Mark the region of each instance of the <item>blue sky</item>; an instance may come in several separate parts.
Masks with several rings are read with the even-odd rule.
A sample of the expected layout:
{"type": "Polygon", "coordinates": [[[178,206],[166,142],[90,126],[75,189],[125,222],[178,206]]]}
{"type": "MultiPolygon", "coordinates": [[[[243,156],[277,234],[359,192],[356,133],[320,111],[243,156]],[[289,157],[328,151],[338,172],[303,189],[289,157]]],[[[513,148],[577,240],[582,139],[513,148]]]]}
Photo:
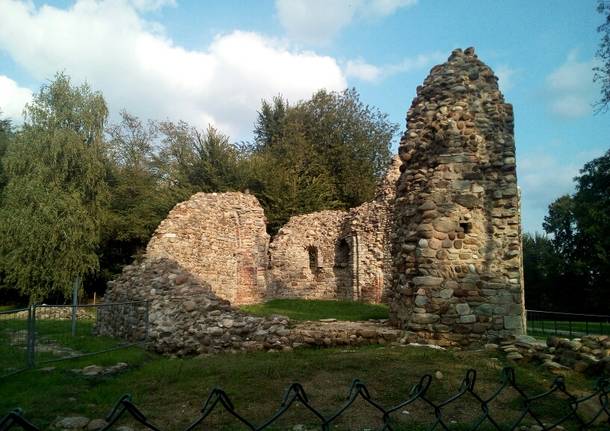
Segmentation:
{"type": "Polygon", "coordinates": [[[495,70],[507,101],[514,105],[519,184],[522,188],[523,222],[525,231],[539,231],[549,203],[564,193],[573,192],[573,178],[585,162],[599,156],[609,148],[610,114],[594,115],[591,105],[600,92],[591,80],[595,52],[599,39],[596,29],[603,19],[596,11],[596,0],[503,0],[288,0],[248,1],[124,0],[32,1],[0,0],[0,110],[18,123],[23,106],[43,82],[62,69],[77,82],[86,81],[104,93],[114,117],[122,108],[145,118],[186,120],[202,128],[211,122],[237,141],[250,139],[259,102],[280,93],[293,102],[308,97],[319,88],[339,90],[352,85],[360,92],[362,100],[383,110],[404,130],[405,114],[415,94],[415,90],[435,64],[445,61],[453,48],[474,46],[480,58],[495,70]]]}

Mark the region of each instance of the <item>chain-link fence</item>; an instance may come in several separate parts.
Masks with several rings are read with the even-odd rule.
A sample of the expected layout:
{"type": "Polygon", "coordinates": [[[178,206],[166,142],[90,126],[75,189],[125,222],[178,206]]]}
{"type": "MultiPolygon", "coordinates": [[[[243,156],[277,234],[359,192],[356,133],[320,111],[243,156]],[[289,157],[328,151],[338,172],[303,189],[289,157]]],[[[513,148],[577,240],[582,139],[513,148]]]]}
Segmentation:
{"type": "Polygon", "coordinates": [[[0,311],[0,376],[13,374],[27,368],[28,366],[28,345],[29,339],[28,334],[31,328],[29,326],[31,321],[29,317],[31,310],[26,308],[6,311],[0,311]]]}
{"type": "Polygon", "coordinates": [[[12,374],[21,370],[50,362],[99,353],[135,345],[146,341],[148,324],[148,303],[144,301],[136,302],[115,303],[91,305],[34,305],[26,309],[13,310],[0,312],[0,377],[12,374]],[[123,327],[124,339],[97,335],[98,323],[106,313],[115,316],[130,316],[123,327]],[[133,326],[129,326],[127,322],[131,322],[133,326]]]}
{"type": "MultiPolygon", "coordinates": [[[[297,383],[290,385],[285,393],[281,403],[271,416],[257,423],[240,413],[228,395],[221,389],[213,389],[204,403],[199,415],[191,420],[185,431],[197,429],[248,430],[351,430],[355,429],[404,430],[492,430],[527,431],[564,430],[610,430],[610,407],[609,403],[610,381],[603,379],[599,380],[591,393],[576,395],[568,391],[563,377],[557,377],[548,390],[533,395],[528,393],[525,386],[517,384],[514,370],[508,367],[503,369],[498,387],[491,392],[476,387],[476,370],[468,370],[456,393],[440,401],[435,394],[432,375],[424,375],[411,389],[403,401],[391,406],[385,406],[375,400],[362,381],[354,380],[345,400],[337,406],[316,405],[308,396],[303,386],[297,383]],[[355,426],[347,424],[345,419],[364,410],[376,426],[355,426]],[[406,411],[415,413],[426,410],[429,417],[429,422],[410,422],[404,419],[406,411]],[[462,410],[471,413],[459,421],[452,420],[452,412],[462,410]],[[232,419],[232,423],[214,424],[213,417],[220,415],[232,419]],[[503,415],[508,402],[515,413],[514,417],[508,420],[503,415]],[[291,419],[291,425],[286,424],[286,418],[291,419]],[[475,408],[466,407],[467,402],[475,408]]],[[[139,429],[161,431],[160,427],[152,423],[134,403],[129,395],[125,395],[116,404],[106,418],[102,431],[123,429],[126,422],[139,429]]],[[[40,431],[38,427],[26,418],[18,408],[0,420],[0,431],[23,429],[27,431],[40,431]]]]}

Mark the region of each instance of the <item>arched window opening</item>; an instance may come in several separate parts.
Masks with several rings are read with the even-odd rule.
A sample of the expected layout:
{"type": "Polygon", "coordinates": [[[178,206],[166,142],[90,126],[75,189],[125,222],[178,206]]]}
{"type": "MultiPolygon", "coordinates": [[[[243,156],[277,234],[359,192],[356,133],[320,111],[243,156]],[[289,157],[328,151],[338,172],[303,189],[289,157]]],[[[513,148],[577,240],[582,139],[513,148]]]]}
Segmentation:
{"type": "Polygon", "coordinates": [[[309,259],[309,267],[312,273],[317,273],[319,269],[319,262],[318,251],[317,247],[313,246],[308,246],[310,247],[307,247],[309,259]]]}
{"type": "Polygon", "coordinates": [[[469,234],[471,232],[472,228],[472,223],[467,221],[461,221],[459,224],[460,227],[465,234],[469,234]]]}

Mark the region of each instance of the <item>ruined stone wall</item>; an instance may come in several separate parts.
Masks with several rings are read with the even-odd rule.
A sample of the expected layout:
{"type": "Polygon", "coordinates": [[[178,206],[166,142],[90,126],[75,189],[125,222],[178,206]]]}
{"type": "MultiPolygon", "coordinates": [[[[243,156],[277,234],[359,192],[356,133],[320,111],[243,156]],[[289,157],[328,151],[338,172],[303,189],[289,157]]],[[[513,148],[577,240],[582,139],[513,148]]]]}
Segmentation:
{"type": "Polygon", "coordinates": [[[268,260],[267,252],[269,237],[266,231],[264,211],[254,196],[236,192],[234,193],[197,193],[187,201],[177,204],[164,221],[159,225],[147,247],[146,256],[150,258],[169,258],[204,282],[208,283],[213,292],[221,298],[228,300],[233,304],[241,304],[261,302],[267,289],[265,276],[268,260]]]}
{"type": "Polygon", "coordinates": [[[378,187],[375,199],[347,212],[337,211],[323,211],[291,218],[272,241],[270,246],[269,297],[320,299],[345,299],[379,303],[383,300],[391,279],[391,266],[392,262],[390,240],[396,184],[399,175],[400,159],[396,156],[378,187]],[[317,268],[311,268],[310,251],[313,246],[317,251],[317,268]]]}
{"type": "Polygon", "coordinates": [[[124,267],[122,274],[115,280],[110,282],[104,300],[108,303],[117,303],[131,301],[149,301],[148,324],[141,316],[131,316],[121,307],[100,307],[95,329],[97,334],[129,339],[135,334],[139,336],[148,330],[149,347],[160,353],[183,355],[245,350],[282,349],[290,347],[288,319],[280,317],[265,318],[249,315],[232,307],[230,303],[213,292],[211,286],[172,259],[147,257],[142,261],[124,267]]]}
{"type": "Polygon", "coordinates": [[[521,332],[523,311],[520,259],[521,254],[520,209],[516,179],[512,105],[505,103],[493,72],[477,58],[472,49],[454,51],[447,62],[433,68],[421,87],[417,87],[417,94],[407,114],[407,129],[400,143],[399,154],[403,161],[402,174],[397,188],[395,226],[393,234],[394,278],[389,300],[392,321],[417,333],[420,337],[436,339],[441,344],[468,343],[484,337],[521,332]]]}
{"type": "Polygon", "coordinates": [[[124,268],[122,274],[110,283],[105,299],[108,303],[118,303],[132,301],[148,301],[148,313],[145,305],[134,307],[113,306],[99,308],[95,329],[97,334],[137,341],[142,340],[147,332],[148,347],[158,353],[177,355],[209,354],[224,351],[288,350],[301,346],[324,347],[390,343],[400,341],[405,342],[403,331],[386,326],[383,321],[351,322],[338,322],[331,318],[326,321],[293,323],[283,316],[262,317],[250,315],[235,308],[212,292],[210,286],[170,259],[162,258],[147,258],[124,268]],[[148,314],[148,321],[143,317],[148,314]]]}
{"type": "MultiPolygon", "coordinates": [[[[399,153],[380,185],[375,199],[349,211],[325,211],[292,217],[269,244],[263,210],[254,196],[241,193],[199,193],[175,207],[159,226],[149,244],[143,265],[126,269],[117,283],[111,285],[105,301],[148,299],[152,300],[158,350],[203,352],[224,349],[272,348],[291,344],[284,323],[267,321],[244,315],[228,306],[258,302],[274,298],[342,299],[389,303],[392,323],[411,332],[412,338],[444,344],[467,344],[486,338],[520,333],[525,328],[521,256],[520,208],[516,177],[512,106],[505,103],[493,72],[477,58],[472,49],[454,51],[447,62],[433,68],[418,92],[407,115],[408,128],[400,142],[399,153]]],[[[103,321],[110,333],[121,333],[121,316],[111,316],[103,321]]]]}
{"type": "Polygon", "coordinates": [[[353,283],[356,287],[354,298],[366,302],[378,303],[385,302],[387,292],[392,280],[392,260],[390,236],[393,228],[393,218],[396,183],[400,174],[399,169],[401,162],[397,155],[393,160],[385,176],[379,184],[375,199],[351,210],[346,220],[342,234],[342,238],[351,244],[354,255],[351,260],[353,267],[353,283]]]}
{"type": "Polygon", "coordinates": [[[346,261],[349,251],[344,249],[338,242],[347,214],[343,211],[322,211],[314,213],[291,217],[287,224],[283,226],[270,244],[270,260],[268,276],[269,287],[268,298],[340,299],[351,299],[352,295],[351,275],[346,261]]]}

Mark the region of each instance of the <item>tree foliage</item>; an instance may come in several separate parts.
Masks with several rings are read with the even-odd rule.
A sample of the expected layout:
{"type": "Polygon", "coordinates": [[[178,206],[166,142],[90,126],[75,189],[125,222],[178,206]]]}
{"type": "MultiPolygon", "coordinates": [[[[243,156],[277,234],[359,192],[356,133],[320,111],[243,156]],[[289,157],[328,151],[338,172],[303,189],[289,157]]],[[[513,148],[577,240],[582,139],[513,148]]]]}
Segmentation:
{"type": "Polygon", "coordinates": [[[561,278],[559,272],[561,266],[562,260],[556,251],[552,241],[548,236],[537,233],[533,235],[527,233],[523,235],[523,259],[525,290],[527,308],[539,310],[565,310],[564,304],[557,301],[563,301],[565,296],[557,295],[557,288],[561,278]]]}
{"type": "Polygon", "coordinates": [[[161,175],[156,165],[155,144],[157,133],[157,125],[153,122],[144,123],[138,118],[126,112],[122,112],[120,121],[107,127],[108,157],[108,181],[110,196],[103,227],[99,252],[101,271],[93,281],[103,289],[104,283],[120,270],[122,266],[129,263],[136,256],[141,253],[154,230],[176,201],[170,192],[160,187],[161,175]]]}
{"type": "Polygon", "coordinates": [[[1,206],[2,191],[7,182],[7,178],[4,172],[3,165],[3,161],[9,142],[12,138],[13,134],[13,130],[11,122],[9,119],[2,119],[0,110],[0,204],[1,206]]]}
{"type": "MultiPolygon", "coordinates": [[[[576,178],[576,192],[572,195],[566,195],[559,198],[551,204],[543,225],[550,238],[544,241],[544,245],[523,243],[525,249],[536,250],[536,255],[545,269],[545,289],[552,293],[546,302],[547,306],[561,305],[560,310],[607,313],[607,307],[610,302],[610,261],[609,257],[610,239],[610,149],[604,155],[585,164],[576,178]],[[548,242],[552,247],[552,254],[548,249],[548,242]]],[[[525,277],[535,277],[536,271],[525,261],[525,277]]],[[[534,284],[533,290],[540,290],[544,288],[534,284]]],[[[531,286],[526,283],[527,291],[531,286]]]]}
{"type": "Polygon", "coordinates": [[[2,206],[0,210],[0,261],[7,282],[35,301],[57,292],[69,292],[74,279],[94,272],[99,268],[97,252],[104,208],[107,200],[106,173],[103,134],[108,111],[102,95],[91,90],[87,84],[76,88],[64,74],[58,74],[53,81],[43,86],[26,107],[24,126],[9,144],[3,164],[9,181],[3,191],[2,206]]]}
{"type": "Polygon", "coordinates": [[[231,144],[228,137],[210,125],[204,132],[181,121],[177,123],[166,121],[158,124],[161,143],[161,148],[158,155],[158,164],[170,186],[179,188],[187,197],[196,192],[219,192],[233,190],[239,187],[243,180],[240,165],[242,161],[240,152],[237,146],[231,144]]]}
{"type": "Polygon", "coordinates": [[[599,0],[597,8],[598,12],[604,16],[604,22],[597,29],[601,36],[600,44],[596,52],[596,56],[601,65],[593,67],[594,73],[594,81],[600,83],[601,87],[601,96],[597,104],[597,112],[606,112],[610,104],[610,2],[606,0],[599,0]]]}
{"type": "Polygon", "coordinates": [[[102,293],[106,282],[143,251],[154,230],[175,204],[198,192],[250,191],[256,195],[265,208],[271,231],[275,231],[293,215],[325,209],[349,208],[372,198],[377,183],[389,160],[389,144],[397,129],[381,112],[363,104],[354,89],[339,93],[320,91],[310,99],[292,105],[280,97],[262,102],[252,143],[237,145],[213,126],[201,130],[181,121],[144,121],[124,111],[115,124],[106,125],[108,112],[102,95],[85,85],[75,87],[66,75],[61,73],[40,89],[26,109],[24,125],[14,130],[7,120],[0,121],[0,286],[15,288],[32,302],[69,294],[75,277],[84,278],[86,290],[102,293]]]}
{"type": "Polygon", "coordinates": [[[339,93],[321,90],[313,95],[311,99],[292,105],[280,97],[274,98],[272,102],[263,101],[254,131],[255,141],[251,148],[253,171],[248,184],[264,205],[269,217],[271,231],[275,231],[292,215],[324,209],[343,209],[356,206],[374,197],[376,185],[386,168],[390,158],[390,144],[398,126],[389,122],[386,115],[360,101],[358,93],[352,88],[339,93]]]}

